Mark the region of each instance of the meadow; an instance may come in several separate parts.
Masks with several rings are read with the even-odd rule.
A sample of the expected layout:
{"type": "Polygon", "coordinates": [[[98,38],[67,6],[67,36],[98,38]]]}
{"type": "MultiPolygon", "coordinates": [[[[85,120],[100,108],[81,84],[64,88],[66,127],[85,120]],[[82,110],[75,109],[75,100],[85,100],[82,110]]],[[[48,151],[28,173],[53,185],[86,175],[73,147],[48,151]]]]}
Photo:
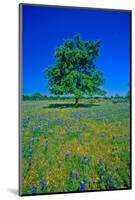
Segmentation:
{"type": "Polygon", "coordinates": [[[120,103],[116,104],[110,103],[89,103],[89,100],[81,100],[79,107],[74,107],[73,100],[46,100],[42,101],[22,101],[21,135],[22,179],[22,194],[31,194],[46,193],[63,192],[105,190],[122,189],[130,188],[131,179],[130,168],[130,107],[129,103],[120,103]]]}

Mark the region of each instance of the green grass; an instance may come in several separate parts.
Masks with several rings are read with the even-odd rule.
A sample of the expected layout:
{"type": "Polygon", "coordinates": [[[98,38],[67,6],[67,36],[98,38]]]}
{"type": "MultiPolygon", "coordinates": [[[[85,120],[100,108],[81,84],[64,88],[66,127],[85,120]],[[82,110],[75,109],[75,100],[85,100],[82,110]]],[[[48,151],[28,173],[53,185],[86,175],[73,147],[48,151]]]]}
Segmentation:
{"type": "Polygon", "coordinates": [[[69,101],[52,100],[48,101],[24,101],[22,104],[22,124],[21,128],[22,150],[22,194],[43,193],[64,192],[88,190],[95,190],[129,188],[130,186],[130,109],[129,104],[91,104],[87,101],[83,100],[77,108],[73,106],[73,102],[69,101]]]}

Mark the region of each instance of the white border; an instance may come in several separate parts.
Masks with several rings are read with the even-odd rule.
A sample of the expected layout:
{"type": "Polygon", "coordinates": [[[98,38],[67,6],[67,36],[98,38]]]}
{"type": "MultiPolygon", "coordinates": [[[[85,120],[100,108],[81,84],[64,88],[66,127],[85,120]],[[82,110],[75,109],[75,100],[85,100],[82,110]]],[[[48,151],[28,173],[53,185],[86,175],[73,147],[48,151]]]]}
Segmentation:
{"type": "Polygon", "coordinates": [[[35,198],[38,199],[69,199],[93,199],[106,199],[104,200],[113,199],[120,199],[125,200],[130,199],[134,199],[133,197],[135,190],[135,175],[134,177],[135,161],[134,151],[135,149],[135,141],[134,137],[135,125],[134,121],[135,117],[134,111],[135,109],[135,97],[134,93],[135,89],[135,80],[134,76],[135,72],[134,68],[135,66],[135,57],[134,59],[135,51],[135,0],[127,0],[129,1],[121,0],[30,0],[32,1],[3,0],[0,5],[0,71],[0,92],[1,96],[0,101],[0,122],[1,126],[0,131],[0,192],[0,199],[8,199],[13,200],[18,199],[23,197],[18,197],[16,193],[18,186],[18,3],[29,3],[63,5],[73,6],[88,7],[104,8],[125,9],[132,9],[132,19],[133,23],[132,28],[133,32],[132,43],[133,48],[132,49],[133,60],[132,65],[133,92],[132,96],[133,102],[133,131],[132,135],[133,151],[133,157],[132,161],[133,165],[133,179],[132,190],[125,191],[105,192],[99,192],[71,194],[65,194],[45,196],[25,197],[31,199],[35,198]]]}

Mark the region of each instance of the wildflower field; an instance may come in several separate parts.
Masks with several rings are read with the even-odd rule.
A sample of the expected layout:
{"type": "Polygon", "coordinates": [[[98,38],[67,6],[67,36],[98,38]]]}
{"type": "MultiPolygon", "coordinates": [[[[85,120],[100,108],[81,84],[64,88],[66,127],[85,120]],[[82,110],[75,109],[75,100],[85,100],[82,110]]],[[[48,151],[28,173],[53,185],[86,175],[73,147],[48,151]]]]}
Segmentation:
{"type": "Polygon", "coordinates": [[[44,101],[22,101],[21,138],[21,152],[22,194],[54,193],[59,192],[88,191],[97,190],[105,190],[125,188],[130,188],[130,107],[129,103],[114,104],[110,103],[106,104],[102,103],[90,104],[84,100],[77,108],[73,106],[73,102],[62,100],[44,101]]]}

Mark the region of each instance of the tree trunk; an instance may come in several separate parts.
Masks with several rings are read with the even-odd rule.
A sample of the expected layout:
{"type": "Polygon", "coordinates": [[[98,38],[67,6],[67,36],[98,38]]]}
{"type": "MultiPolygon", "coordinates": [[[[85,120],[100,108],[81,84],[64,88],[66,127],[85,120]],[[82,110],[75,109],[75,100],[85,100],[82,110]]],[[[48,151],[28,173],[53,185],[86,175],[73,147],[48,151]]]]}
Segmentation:
{"type": "Polygon", "coordinates": [[[78,106],[79,98],[76,97],[75,100],[75,106],[78,106]]]}

